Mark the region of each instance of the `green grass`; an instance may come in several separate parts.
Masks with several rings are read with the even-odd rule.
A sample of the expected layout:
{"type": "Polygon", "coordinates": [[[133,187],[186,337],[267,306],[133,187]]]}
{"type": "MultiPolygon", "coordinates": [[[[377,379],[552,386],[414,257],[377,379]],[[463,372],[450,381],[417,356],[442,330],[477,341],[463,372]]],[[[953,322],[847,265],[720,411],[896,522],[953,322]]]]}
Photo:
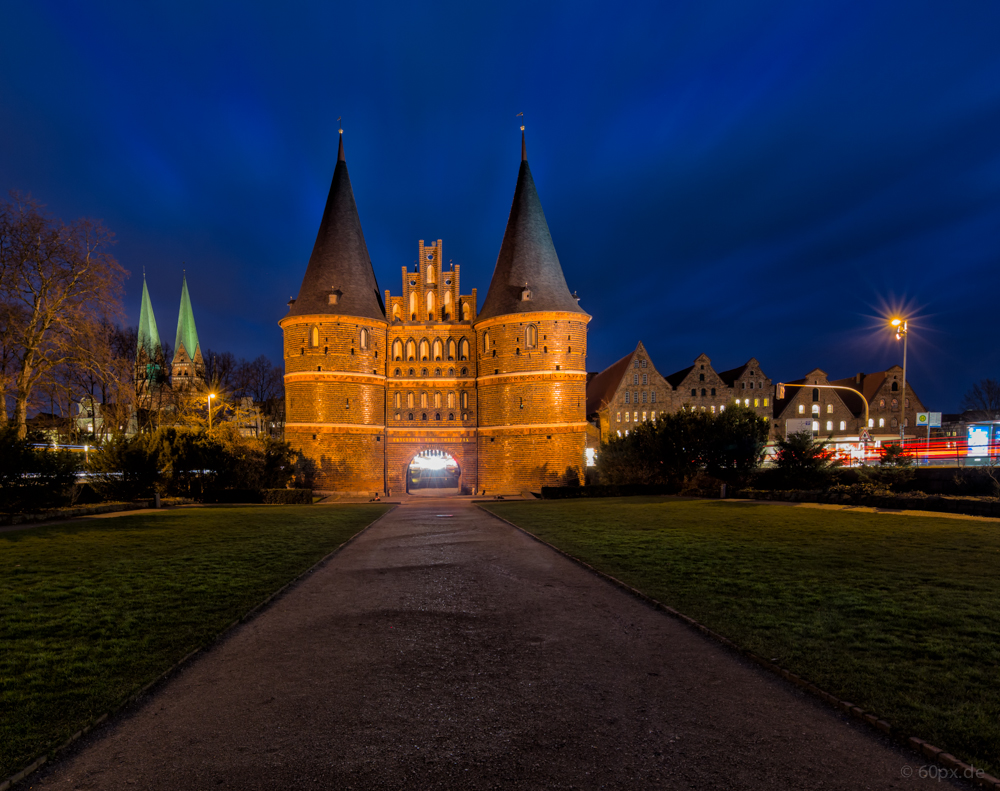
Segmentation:
{"type": "Polygon", "coordinates": [[[603,500],[493,503],[485,507],[578,558],[677,609],[746,648],[810,680],[823,689],[888,720],[899,735],[917,736],[996,775],[1000,762],[1000,524],[932,517],[917,517],[721,501],[686,501],[668,498],[619,498],[603,500]]]}
{"type": "Polygon", "coordinates": [[[191,651],[210,642],[224,628],[385,512],[388,506],[321,506],[219,507],[180,510],[151,516],[136,515],[0,533],[0,780],[47,750],[61,743],[94,718],[116,707],[191,651]]]}

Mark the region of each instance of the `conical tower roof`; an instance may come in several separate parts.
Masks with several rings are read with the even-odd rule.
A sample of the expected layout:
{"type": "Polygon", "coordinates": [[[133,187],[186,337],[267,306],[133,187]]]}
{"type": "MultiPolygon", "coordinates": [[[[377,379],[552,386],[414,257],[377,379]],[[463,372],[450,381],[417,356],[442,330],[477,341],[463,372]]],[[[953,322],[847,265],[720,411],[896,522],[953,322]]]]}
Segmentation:
{"type": "Polygon", "coordinates": [[[190,359],[194,360],[199,349],[199,342],[185,275],[182,280],[182,289],[177,329],[174,352],[175,356],[179,355],[182,347],[190,359]]]}
{"type": "Polygon", "coordinates": [[[522,159],[508,222],[489,289],[476,321],[503,315],[547,311],[573,312],[587,315],[579,306],[575,297],[569,292],[527,161],[524,137],[522,132],[522,159]],[[530,299],[523,300],[523,292],[526,287],[530,292],[530,299]]]}
{"type": "Polygon", "coordinates": [[[137,347],[137,355],[144,350],[149,361],[156,358],[157,351],[161,349],[161,343],[144,275],[138,332],[137,347]]]}
{"type": "Polygon", "coordinates": [[[377,320],[385,320],[385,310],[364,237],[348,172],[341,134],[337,162],[326,204],[315,243],[298,296],[290,307],[289,316],[316,314],[332,314],[353,316],[377,320]],[[331,300],[331,294],[336,294],[336,300],[331,300]]]}

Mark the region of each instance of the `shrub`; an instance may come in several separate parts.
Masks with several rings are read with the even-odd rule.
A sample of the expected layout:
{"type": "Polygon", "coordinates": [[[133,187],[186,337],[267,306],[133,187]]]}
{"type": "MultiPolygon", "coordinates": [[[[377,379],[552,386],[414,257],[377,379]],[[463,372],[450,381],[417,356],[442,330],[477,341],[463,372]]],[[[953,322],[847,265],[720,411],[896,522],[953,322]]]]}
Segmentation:
{"type": "Polygon", "coordinates": [[[312,504],[312,489],[285,489],[266,489],[262,492],[264,504],[312,504]]]}
{"type": "Polygon", "coordinates": [[[58,507],[69,502],[78,467],[78,460],[71,454],[64,451],[36,450],[33,446],[33,438],[18,439],[16,426],[4,425],[0,427],[0,512],[13,513],[58,507]]]}
{"type": "Polygon", "coordinates": [[[814,440],[810,432],[798,432],[776,442],[775,473],[770,477],[775,488],[800,489],[815,489],[824,488],[831,483],[834,471],[841,465],[827,448],[826,443],[814,440]]]}
{"type": "Polygon", "coordinates": [[[130,437],[120,434],[110,436],[105,442],[90,452],[89,468],[91,485],[104,499],[127,501],[152,496],[163,480],[165,463],[162,459],[161,449],[154,436],[140,434],[130,437]]]}

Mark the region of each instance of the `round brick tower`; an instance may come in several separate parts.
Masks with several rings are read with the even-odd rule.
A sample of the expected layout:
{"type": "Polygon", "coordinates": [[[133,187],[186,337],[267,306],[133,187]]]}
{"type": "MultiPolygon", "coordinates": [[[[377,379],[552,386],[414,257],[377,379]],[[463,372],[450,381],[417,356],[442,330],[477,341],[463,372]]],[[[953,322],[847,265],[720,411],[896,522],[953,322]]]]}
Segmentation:
{"type": "Polygon", "coordinates": [[[586,358],[587,324],[591,317],[580,308],[576,297],[569,292],[530,170],[522,131],[522,159],[509,218],[488,293],[476,319],[479,419],[479,482],[487,494],[517,493],[524,489],[537,491],[540,486],[582,482],[586,439],[586,358]]]}
{"type": "Polygon", "coordinates": [[[289,302],[289,313],[279,322],[284,336],[286,411],[285,438],[303,456],[302,473],[319,491],[371,493],[384,491],[386,314],[365,242],[347,169],[341,134],[337,163],[319,230],[298,296],[289,302]]]}

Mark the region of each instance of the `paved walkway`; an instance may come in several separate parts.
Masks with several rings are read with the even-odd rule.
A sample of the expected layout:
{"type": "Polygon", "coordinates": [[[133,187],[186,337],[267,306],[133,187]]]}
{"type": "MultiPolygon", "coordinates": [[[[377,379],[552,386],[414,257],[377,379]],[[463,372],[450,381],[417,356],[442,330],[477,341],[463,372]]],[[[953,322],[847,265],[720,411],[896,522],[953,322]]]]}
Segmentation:
{"type": "Polygon", "coordinates": [[[397,508],[324,566],[190,665],[129,714],[89,736],[77,751],[29,782],[34,789],[170,789],[533,789],[885,789],[944,786],[903,776],[924,762],[891,746],[778,679],[748,665],[690,629],[645,605],[464,501],[418,501],[397,508]]]}

